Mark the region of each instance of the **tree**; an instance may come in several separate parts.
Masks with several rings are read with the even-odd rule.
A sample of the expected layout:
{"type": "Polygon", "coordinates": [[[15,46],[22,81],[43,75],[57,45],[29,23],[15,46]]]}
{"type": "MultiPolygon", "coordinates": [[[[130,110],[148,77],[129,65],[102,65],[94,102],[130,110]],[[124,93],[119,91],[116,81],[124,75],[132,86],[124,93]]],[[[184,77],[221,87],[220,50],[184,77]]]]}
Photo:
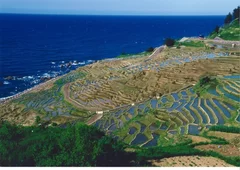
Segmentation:
{"type": "Polygon", "coordinates": [[[40,123],[41,119],[38,115],[35,119],[35,123],[38,124],[40,123]]]}
{"type": "Polygon", "coordinates": [[[239,18],[240,20],[240,6],[239,6],[233,10],[233,19],[235,19],[239,18]]]}
{"type": "Polygon", "coordinates": [[[229,13],[226,17],[224,22],[225,24],[229,24],[232,20],[232,15],[229,11],[229,13]]]}
{"type": "Polygon", "coordinates": [[[219,32],[220,27],[218,26],[216,26],[214,31],[218,34],[219,32]]]}
{"type": "Polygon", "coordinates": [[[109,166],[128,166],[133,157],[124,151],[125,146],[109,136],[106,136],[104,133],[93,126],[89,126],[79,123],[75,125],[70,125],[65,128],[55,127],[25,127],[13,125],[6,122],[0,123],[0,166],[109,166]]]}
{"type": "Polygon", "coordinates": [[[165,40],[165,44],[169,47],[171,47],[175,44],[175,40],[170,38],[166,38],[165,40]]]}
{"type": "Polygon", "coordinates": [[[154,48],[152,47],[150,47],[145,51],[149,52],[153,52],[154,50],[154,48]]]}

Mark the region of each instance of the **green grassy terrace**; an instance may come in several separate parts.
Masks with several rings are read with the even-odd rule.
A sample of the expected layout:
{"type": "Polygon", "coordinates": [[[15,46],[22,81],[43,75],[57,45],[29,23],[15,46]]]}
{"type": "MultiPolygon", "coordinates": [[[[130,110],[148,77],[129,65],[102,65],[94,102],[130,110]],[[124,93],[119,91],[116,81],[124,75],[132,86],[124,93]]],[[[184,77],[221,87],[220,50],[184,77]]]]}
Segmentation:
{"type": "Polygon", "coordinates": [[[182,42],[176,41],[174,46],[177,47],[181,46],[192,47],[203,47],[206,45],[201,41],[188,41],[182,42]]]}
{"type": "Polygon", "coordinates": [[[231,23],[220,28],[219,33],[215,32],[215,31],[210,34],[209,37],[210,39],[214,39],[215,37],[219,37],[225,40],[231,40],[240,41],[240,34],[239,19],[235,19],[235,20],[231,22],[231,23]]]}

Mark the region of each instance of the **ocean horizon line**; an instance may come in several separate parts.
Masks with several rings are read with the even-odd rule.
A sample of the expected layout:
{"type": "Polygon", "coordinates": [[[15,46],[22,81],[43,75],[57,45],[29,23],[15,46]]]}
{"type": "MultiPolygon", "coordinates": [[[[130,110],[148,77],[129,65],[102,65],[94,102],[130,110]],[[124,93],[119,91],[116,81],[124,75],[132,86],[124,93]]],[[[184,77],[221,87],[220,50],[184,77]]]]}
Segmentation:
{"type": "Polygon", "coordinates": [[[225,16],[224,14],[220,15],[216,14],[217,15],[208,15],[204,14],[200,15],[176,15],[166,14],[168,15],[162,14],[155,14],[157,15],[151,14],[66,14],[48,13],[4,13],[6,12],[2,13],[0,11],[0,15],[34,15],[55,16],[91,16],[102,17],[100,16],[109,17],[207,17],[211,16],[215,17],[217,16],[221,17],[225,16]]]}

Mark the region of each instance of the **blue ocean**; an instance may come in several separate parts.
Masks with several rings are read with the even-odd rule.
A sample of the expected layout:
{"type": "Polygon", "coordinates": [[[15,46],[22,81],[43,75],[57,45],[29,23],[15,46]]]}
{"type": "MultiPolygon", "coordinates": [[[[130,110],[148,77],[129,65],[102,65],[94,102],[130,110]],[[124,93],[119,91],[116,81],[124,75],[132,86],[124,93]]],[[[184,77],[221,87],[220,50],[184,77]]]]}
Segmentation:
{"type": "Polygon", "coordinates": [[[97,60],[108,58],[112,58],[122,53],[136,53],[141,52],[152,46],[153,47],[159,46],[163,44],[165,38],[169,37],[174,38],[180,38],[184,36],[198,36],[199,34],[208,35],[217,25],[221,26],[223,24],[224,16],[91,16],[57,15],[28,15],[6,14],[0,14],[0,98],[16,94],[36,85],[46,80],[66,73],[76,68],[93,62],[97,60]],[[71,61],[71,67],[67,64],[71,61]]]}

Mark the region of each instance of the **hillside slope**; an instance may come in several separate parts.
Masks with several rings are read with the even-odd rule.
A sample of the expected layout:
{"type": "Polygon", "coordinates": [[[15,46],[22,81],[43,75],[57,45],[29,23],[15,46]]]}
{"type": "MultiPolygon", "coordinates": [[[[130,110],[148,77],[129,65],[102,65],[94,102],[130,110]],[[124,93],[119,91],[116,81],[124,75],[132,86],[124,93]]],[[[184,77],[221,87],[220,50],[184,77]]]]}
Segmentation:
{"type": "Polygon", "coordinates": [[[225,40],[234,40],[239,41],[240,39],[240,30],[239,23],[238,19],[236,19],[233,21],[228,25],[226,25],[220,28],[219,33],[215,32],[212,33],[209,37],[209,38],[213,39],[217,37],[219,37],[225,40]]]}

